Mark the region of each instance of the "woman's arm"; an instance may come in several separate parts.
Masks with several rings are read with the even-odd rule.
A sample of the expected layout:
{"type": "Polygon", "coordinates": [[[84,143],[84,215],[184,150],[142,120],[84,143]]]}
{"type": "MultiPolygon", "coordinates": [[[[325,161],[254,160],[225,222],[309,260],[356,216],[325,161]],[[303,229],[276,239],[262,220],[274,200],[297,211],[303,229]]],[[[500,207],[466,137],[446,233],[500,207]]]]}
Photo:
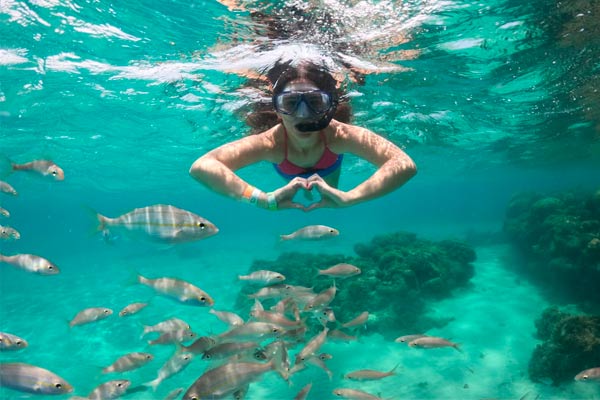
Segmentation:
{"type": "Polygon", "coordinates": [[[336,153],[352,153],[379,167],[370,177],[349,191],[344,192],[331,187],[318,177],[309,178],[310,187],[317,187],[326,202],[319,207],[328,206],[348,206],[382,196],[400,187],[416,174],[416,166],[412,159],[396,145],[381,136],[361,127],[338,123],[329,147],[336,153]]]}
{"type": "MultiPolygon", "coordinates": [[[[196,160],[190,168],[190,175],[197,180],[212,190],[220,194],[239,200],[249,195],[248,191],[253,192],[254,188],[238,176],[235,171],[246,166],[262,161],[268,161],[272,162],[276,159],[277,147],[273,129],[263,133],[249,136],[221,146],[207,153],[196,160]]],[[[294,179],[283,187],[273,192],[279,209],[290,208],[302,208],[302,205],[294,203],[292,200],[297,190],[307,186],[304,180],[294,179]]],[[[263,208],[269,208],[267,197],[265,193],[259,190],[257,205],[263,208]]]]}

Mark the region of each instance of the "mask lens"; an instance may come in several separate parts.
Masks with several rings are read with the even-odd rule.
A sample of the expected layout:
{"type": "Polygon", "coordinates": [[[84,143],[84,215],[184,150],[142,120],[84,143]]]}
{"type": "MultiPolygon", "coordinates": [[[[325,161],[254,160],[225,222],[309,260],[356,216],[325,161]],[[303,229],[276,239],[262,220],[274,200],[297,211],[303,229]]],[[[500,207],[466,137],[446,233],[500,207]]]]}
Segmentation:
{"type": "Polygon", "coordinates": [[[307,106],[316,114],[322,114],[328,111],[332,105],[330,94],[320,91],[312,91],[310,92],[285,92],[278,94],[275,98],[275,107],[278,112],[289,115],[294,113],[297,109],[301,101],[304,101],[307,106]]]}
{"type": "Polygon", "coordinates": [[[312,92],[304,93],[304,98],[307,104],[315,113],[320,114],[324,113],[330,108],[331,104],[330,98],[328,94],[323,92],[316,91],[312,92]]]}

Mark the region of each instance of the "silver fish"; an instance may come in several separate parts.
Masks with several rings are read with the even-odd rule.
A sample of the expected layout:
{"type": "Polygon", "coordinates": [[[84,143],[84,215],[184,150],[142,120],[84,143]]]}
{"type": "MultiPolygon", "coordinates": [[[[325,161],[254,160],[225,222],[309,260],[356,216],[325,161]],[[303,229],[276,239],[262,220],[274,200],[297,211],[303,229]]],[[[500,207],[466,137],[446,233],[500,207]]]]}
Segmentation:
{"type": "Polygon", "coordinates": [[[56,395],[69,393],[73,391],[73,387],[61,377],[46,369],[25,363],[0,363],[0,387],[5,387],[20,391],[37,394],[56,395]]]}
{"type": "Polygon", "coordinates": [[[102,370],[102,373],[121,372],[128,371],[139,368],[146,364],[154,359],[153,355],[149,353],[139,352],[133,352],[120,357],[112,364],[102,370]]]}
{"type": "Polygon", "coordinates": [[[191,362],[193,358],[193,354],[185,352],[183,353],[176,353],[162,366],[158,372],[157,378],[145,384],[146,385],[151,387],[155,391],[160,384],[165,380],[183,370],[191,362]]]}
{"type": "Polygon", "coordinates": [[[19,195],[18,194],[16,190],[9,184],[7,182],[1,181],[0,182],[0,192],[9,194],[15,196],[19,195]]]}
{"type": "Polygon", "coordinates": [[[347,399],[358,400],[381,400],[381,397],[365,392],[361,390],[353,389],[339,388],[334,390],[333,389],[333,394],[339,397],[347,399]]]}
{"type": "Polygon", "coordinates": [[[0,215],[6,217],[10,217],[10,212],[7,210],[1,207],[0,208],[0,215]]]}
{"type": "Polygon", "coordinates": [[[420,334],[410,334],[412,335],[407,335],[401,336],[395,339],[394,341],[397,343],[409,343],[414,340],[419,338],[427,336],[428,335],[420,334]]]}
{"type": "Polygon", "coordinates": [[[424,337],[417,338],[408,343],[408,346],[413,347],[429,349],[431,348],[452,347],[458,351],[461,351],[459,344],[455,343],[443,338],[430,336],[422,336],[424,337]]]}
{"type": "Polygon", "coordinates": [[[224,342],[207,349],[204,353],[202,357],[203,360],[210,360],[227,358],[237,354],[243,353],[251,351],[253,352],[260,347],[258,342],[224,342]]]}
{"type": "Polygon", "coordinates": [[[341,325],[342,327],[346,328],[364,325],[367,321],[370,314],[366,311],[364,311],[356,317],[350,321],[347,322],[341,325]]]}
{"type": "Polygon", "coordinates": [[[283,328],[273,324],[262,322],[248,322],[243,325],[234,327],[218,336],[219,340],[236,340],[251,339],[271,337],[279,335],[283,330],[283,328]]]}
{"type": "Polygon", "coordinates": [[[190,283],[180,279],[164,277],[153,279],[149,279],[139,275],[138,278],[138,282],[152,288],[156,291],[170,297],[174,298],[183,303],[191,305],[206,306],[214,306],[214,300],[205,291],[190,283]]]}
{"type": "Polygon", "coordinates": [[[45,258],[30,254],[19,254],[11,256],[7,256],[0,254],[0,262],[7,263],[22,269],[26,271],[36,273],[42,275],[52,275],[57,274],[60,272],[57,266],[45,258]]]}
{"type": "Polygon", "coordinates": [[[197,337],[197,334],[188,329],[181,329],[167,332],[161,334],[157,339],[148,341],[148,344],[152,345],[161,344],[171,344],[180,343],[194,339],[197,337]]]}
{"type": "Polygon", "coordinates": [[[359,370],[348,373],[344,376],[345,379],[356,380],[377,380],[394,375],[398,366],[397,364],[394,368],[389,371],[385,372],[381,371],[367,369],[359,370]]]}
{"type": "Polygon", "coordinates": [[[309,341],[300,351],[296,356],[295,364],[299,364],[310,356],[316,353],[321,347],[325,343],[329,330],[326,326],[322,331],[309,340],[309,341]]]}
{"type": "Polygon", "coordinates": [[[127,305],[118,313],[119,317],[123,317],[132,315],[140,311],[148,305],[148,303],[138,302],[127,305]]]}
{"type": "Polygon", "coordinates": [[[24,349],[28,346],[28,342],[24,339],[12,334],[4,332],[0,332],[0,351],[12,351],[24,349]]]}
{"type": "Polygon", "coordinates": [[[78,312],[74,318],[70,321],[69,326],[72,327],[89,323],[103,319],[109,317],[113,312],[110,308],[94,307],[90,307],[82,310],[78,312]]]}
{"type": "Polygon", "coordinates": [[[216,345],[216,340],[211,337],[204,336],[195,340],[191,345],[187,346],[181,344],[177,344],[178,351],[182,352],[186,352],[194,354],[198,354],[203,353],[209,349],[216,345]]]}
{"type": "Polygon", "coordinates": [[[585,369],[587,370],[582,371],[576,375],[574,379],[577,381],[587,381],[589,380],[600,381],[600,367],[594,367],[596,368],[585,369]]]}
{"type": "Polygon", "coordinates": [[[132,381],[126,380],[112,380],[102,384],[98,386],[88,395],[88,399],[93,400],[110,400],[115,399],[123,395],[129,387],[132,381]]]}
{"type": "Polygon", "coordinates": [[[7,226],[1,226],[0,224],[0,239],[7,240],[16,240],[20,239],[21,236],[19,232],[15,229],[11,227],[7,226]]]}
{"type": "Polygon", "coordinates": [[[241,280],[268,285],[275,282],[281,283],[286,279],[285,276],[277,272],[266,270],[258,270],[246,275],[238,275],[238,279],[241,280]]]}
{"type": "Polygon", "coordinates": [[[146,334],[154,332],[163,333],[180,329],[191,329],[190,325],[186,322],[180,319],[176,318],[171,318],[152,326],[144,326],[143,332],[142,336],[147,335],[146,334]]]}
{"type": "Polygon", "coordinates": [[[230,326],[239,326],[244,324],[244,320],[238,315],[232,312],[223,311],[219,311],[212,309],[208,312],[214,315],[220,320],[230,326]]]}
{"type": "Polygon", "coordinates": [[[321,270],[318,270],[318,275],[329,276],[339,278],[345,278],[361,274],[361,269],[351,264],[343,263],[339,263],[329,268],[321,270]]]}
{"type": "Polygon", "coordinates": [[[312,387],[312,382],[310,382],[301,389],[294,398],[294,400],[305,400],[312,387]]]}
{"type": "Polygon", "coordinates": [[[184,388],[177,388],[168,393],[164,400],[173,400],[177,398],[184,390],[184,388]]]}
{"type": "Polygon", "coordinates": [[[64,171],[57,165],[53,161],[49,160],[35,160],[27,163],[21,164],[12,163],[12,167],[13,171],[30,171],[38,173],[44,176],[49,176],[53,178],[58,181],[64,180],[64,171]]]}
{"type": "Polygon", "coordinates": [[[302,228],[290,234],[279,235],[281,240],[319,240],[334,237],[339,235],[339,231],[337,229],[323,225],[310,225],[302,228]]]}
{"type": "Polygon", "coordinates": [[[194,241],[207,238],[218,233],[218,228],[211,222],[191,212],[177,208],[171,205],[154,205],[149,207],[138,208],[115,218],[110,218],[97,213],[97,217],[99,222],[98,231],[102,231],[105,235],[110,233],[111,228],[122,229],[131,232],[141,233],[153,239],[160,241],[171,243],[180,243],[194,241]]]}
{"type": "Polygon", "coordinates": [[[264,373],[274,368],[273,361],[266,363],[246,362],[232,363],[228,363],[208,371],[199,377],[190,387],[183,396],[183,400],[188,400],[210,398],[221,398],[233,393],[240,388],[256,380],[264,373]]]}

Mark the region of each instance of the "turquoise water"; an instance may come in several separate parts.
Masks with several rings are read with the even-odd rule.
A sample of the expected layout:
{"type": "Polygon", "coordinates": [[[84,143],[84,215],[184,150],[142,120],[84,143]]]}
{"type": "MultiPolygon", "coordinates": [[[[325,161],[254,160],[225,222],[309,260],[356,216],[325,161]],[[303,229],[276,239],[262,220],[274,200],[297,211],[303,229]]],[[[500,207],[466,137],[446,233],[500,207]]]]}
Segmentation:
{"type": "MultiPolygon", "coordinates": [[[[249,11],[231,11],[217,2],[0,1],[0,155],[19,163],[50,157],[66,171],[64,183],[19,173],[1,177],[18,190],[18,198],[0,194],[0,205],[12,214],[0,223],[18,228],[21,240],[0,242],[1,254],[34,253],[52,260],[62,270],[59,276],[38,276],[0,265],[0,329],[28,339],[26,350],[0,353],[1,361],[22,361],[48,368],[68,380],[82,396],[107,379],[99,370],[130,351],[152,351],[156,358],[152,365],[122,375],[136,386],[151,379],[173,350],[170,346],[148,346],[140,338],[142,327],[175,316],[188,321],[199,335],[221,332],[226,328],[203,308],[182,306],[135,283],[136,272],[152,277],[173,276],[198,284],[215,298],[215,309],[232,311],[241,285],[235,279],[257,259],[273,260],[284,251],[354,255],[353,247],[379,234],[408,230],[430,240],[494,237],[502,228],[506,206],[514,194],[527,189],[550,193],[569,189],[596,190],[600,182],[600,117],[598,110],[599,40],[592,26],[599,16],[598,6],[589,2],[534,1],[528,4],[509,0],[484,3],[427,1],[397,2],[315,2],[319,9],[336,10],[338,36],[301,32],[289,42],[264,42],[262,47],[252,48],[258,38],[249,25],[249,11]],[[347,209],[270,213],[218,196],[195,182],[187,173],[192,162],[206,151],[248,132],[236,110],[249,101],[238,90],[245,82],[230,69],[258,68],[297,47],[319,56],[343,72],[335,48],[344,42],[368,43],[367,50],[350,52],[356,65],[377,64],[380,73],[367,75],[364,85],[348,82],[355,122],[387,137],[410,153],[420,171],[406,186],[385,197],[347,209]],[[218,225],[220,234],[204,241],[171,247],[123,238],[108,243],[95,233],[92,209],[113,217],[135,208],[160,203],[171,204],[197,213],[218,225]],[[67,322],[83,307],[104,306],[117,311],[133,301],[150,301],[150,307],[126,320],[116,317],[70,329],[67,322]],[[278,236],[308,224],[326,224],[340,229],[340,236],[327,242],[278,244],[278,236]],[[408,69],[389,73],[387,63],[408,69]]],[[[308,381],[314,384],[308,399],[331,399],[334,387],[354,387],[340,376],[360,367],[388,370],[400,363],[397,376],[358,386],[384,398],[470,399],[491,398],[600,398],[598,386],[573,382],[556,387],[528,380],[527,363],[536,343],[534,321],[551,302],[537,286],[516,282],[510,245],[482,240],[473,243],[478,257],[472,284],[447,299],[429,304],[431,316],[455,319],[444,327],[427,332],[460,342],[465,352],[413,350],[374,334],[351,343],[327,343],[333,380],[313,366],[293,377],[291,387],[272,373],[250,386],[247,399],[291,399],[308,381]]],[[[172,388],[188,387],[207,366],[198,358],[180,374],[164,382],[157,392],[135,391],[124,397],[133,399],[163,398],[172,388]]],[[[241,176],[267,192],[283,184],[267,164],[241,170],[241,176]]],[[[373,172],[370,166],[350,156],[345,158],[340,187],[350,188],[373,172]]],[[[249,8],[275,12],[282,3],[247,2],[249,8]]],[[[1,399],[35,397],[0,388],[1,399]]]]}

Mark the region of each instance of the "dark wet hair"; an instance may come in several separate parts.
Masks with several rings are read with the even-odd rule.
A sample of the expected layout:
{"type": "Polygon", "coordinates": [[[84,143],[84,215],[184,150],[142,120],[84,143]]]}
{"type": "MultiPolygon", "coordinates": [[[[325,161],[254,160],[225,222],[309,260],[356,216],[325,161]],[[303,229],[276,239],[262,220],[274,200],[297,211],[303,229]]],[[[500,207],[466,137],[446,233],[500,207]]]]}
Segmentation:
{"type": "MultiPolygon", "coordinates": [[[[310,62],[301,63],[297,66],[292,66],[290,62],[283,63],[278,62],[266,72],[267,79],[271,86],[273,96],[281,93],[287,84],[295,80],[300,79],[306,80],[315,84],[319,89],[330,93],[334,101],[335,107],[333,111],[333,118],[341,122],[348,123],[351,118],[351,109],[344,97],[338,82],[328,70],[325,66],[310,62]]],[[[267,103],[256,103],[253,108],[255,109],[247,115],[246,122],[252,129],[252,133],[257,133],[271,128],[280,122],[279,117],[274,110],[272,102],[267,103]]]]}

